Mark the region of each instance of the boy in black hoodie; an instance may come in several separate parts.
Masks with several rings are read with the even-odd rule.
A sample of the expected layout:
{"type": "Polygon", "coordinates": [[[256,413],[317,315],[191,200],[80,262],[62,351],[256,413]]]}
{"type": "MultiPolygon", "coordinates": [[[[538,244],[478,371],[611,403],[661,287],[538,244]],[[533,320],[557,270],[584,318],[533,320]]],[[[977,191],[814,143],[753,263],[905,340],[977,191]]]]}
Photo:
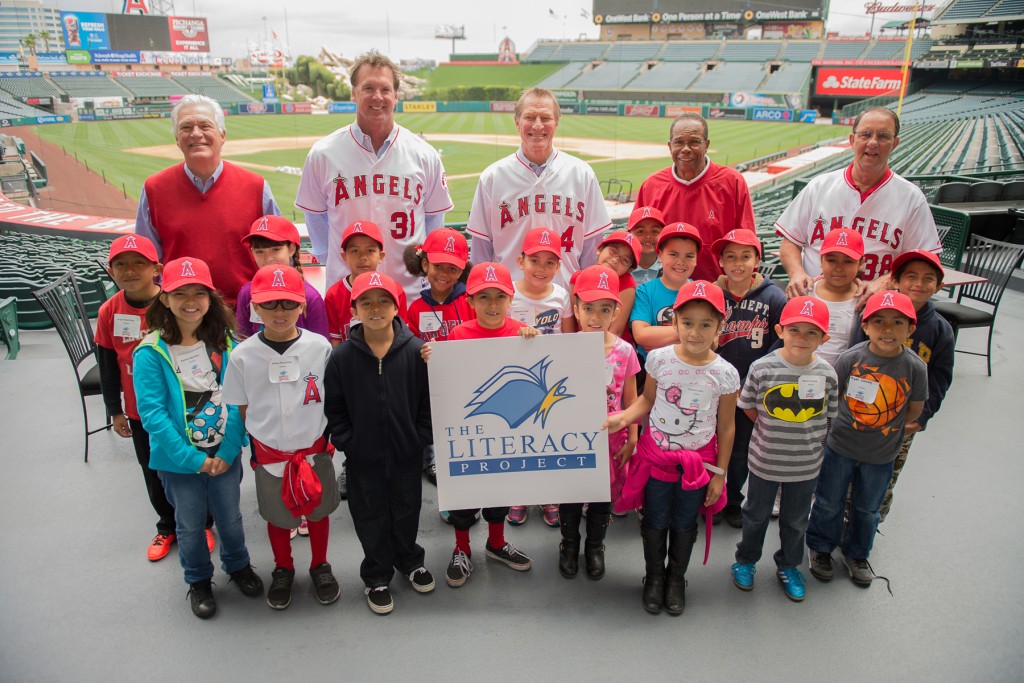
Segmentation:
{"type": "Polygon", "coordinates": [[[334,349],[328,361],[325,374],[325,411],[331,443],[347,454],[349,507],[364,554],[360,569],[369,608],[377,614],[389,614],[395,606],[388,587],[396,567],[408,577],[414,590],[423,594],[434,590],[435,581],[424,565],[424,549],[416,543],[422,491],[422,452],[432,441],[430,409],[426,365],[419,354],[423,344],[398,317],[399,285],[387,275],[370,271],[357,276],[352,287],[352,315],[361,324],[351,327],[350,338],[334,349]]]}

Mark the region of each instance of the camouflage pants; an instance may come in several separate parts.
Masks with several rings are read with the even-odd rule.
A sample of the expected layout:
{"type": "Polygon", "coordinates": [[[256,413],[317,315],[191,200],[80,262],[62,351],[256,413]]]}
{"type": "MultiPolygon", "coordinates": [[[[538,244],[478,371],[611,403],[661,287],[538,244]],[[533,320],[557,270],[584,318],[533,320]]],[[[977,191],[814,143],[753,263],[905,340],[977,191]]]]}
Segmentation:
{"type": "Polygon", "coordinates": [[[892,505],[893,491],[902,470],[906,462],[911,445],[914,438],[914,433],[903,439],[901,447],[894,464],[894,471],[883,502],[880,508],[880,523],[884,521],[892,505]]]}

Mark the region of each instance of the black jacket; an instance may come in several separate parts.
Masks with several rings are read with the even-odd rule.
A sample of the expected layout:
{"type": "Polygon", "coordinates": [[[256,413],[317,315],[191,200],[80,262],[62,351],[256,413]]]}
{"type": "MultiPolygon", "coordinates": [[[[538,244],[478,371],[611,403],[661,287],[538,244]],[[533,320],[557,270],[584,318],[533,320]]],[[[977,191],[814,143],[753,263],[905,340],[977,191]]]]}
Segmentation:
{"type": "Polygon", "coordinates": [[[397,316],[393,322],[395,338],[384,359],[378,360],[366,343],[363,326],[353,326],[349,339],[334,349],[327,363],[325,375],[325,411],[330,439],[336,448],[345,452],[348,469],[354,472],[372,472],[389,476],[392,472],[421,470],[423,460],[423,449],[433,442],[426,363],[420,357],[421,342],[397,316]]]}

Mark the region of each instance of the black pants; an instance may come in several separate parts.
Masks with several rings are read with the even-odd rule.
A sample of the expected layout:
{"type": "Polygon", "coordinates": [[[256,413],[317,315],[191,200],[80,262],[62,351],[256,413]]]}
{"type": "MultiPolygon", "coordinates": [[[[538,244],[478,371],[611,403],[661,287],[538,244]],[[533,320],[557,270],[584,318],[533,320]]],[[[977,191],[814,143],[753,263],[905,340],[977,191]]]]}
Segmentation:
{"type": "Polygon", "coordinates": [[[735,420],[735,436],[731,455],[728,467],[727,486],[727,505],[741,507],[744,498],[742,489],[748,478],[748,450],[754,424],[741,409],[737,408],[735,420]]]}
{"type": "MultiPolygon", "coordinates": [[[[592,502],[588,504],[588,514],[605,515],[610,514],[611,506],[611,502],[592,502]]],[[[559,508],[560,512],[573,513],[582,513],[583,503],[560,503],[559,508]]]]}
{"type": "Polygon", "coordinates": [[[139,464],[142,470],[150,502],[158,515],[157,532],[161,534],[175,534],[174,508],[165,495],[164,489],[156,471],[149,468],[150,454],[150,444],[149,437],[140,420],[129,418],[129,425],[132,431],[132,440],[139,464]]]}
{"type": "Polygon", "coordinates": [[[423,566],[425,553],[423,548],[416,543],[422,496],[422,471],[418,468],[385,476],[383,472],[354,468],[351,459],[348,463],[348,502],[355,529],[365,555],[360,567],[360,576],[366,586],[371,588],[389,585],[396,569],[406,575],[423,566]]]}
{"type": "MultiPolygon", "coordinates": [[[[475,522],[475,515],[478,509],[464,509],[462,510],[453,510],[449,511],[451,524],[457,530],[469,530],[475,522]]],[[[509,507],[494,507],[482,508],[482,515],[485,521],[489,523],[504,523],[505,518],[509,511],[509,507]]]]}

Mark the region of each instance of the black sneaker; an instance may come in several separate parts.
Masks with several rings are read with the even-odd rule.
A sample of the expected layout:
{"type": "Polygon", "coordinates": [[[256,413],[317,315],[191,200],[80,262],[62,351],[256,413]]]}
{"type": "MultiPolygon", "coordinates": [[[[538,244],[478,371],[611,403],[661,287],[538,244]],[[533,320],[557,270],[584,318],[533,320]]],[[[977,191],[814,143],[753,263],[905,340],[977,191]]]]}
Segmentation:
{"type": "Polygon", "coordinates": [[[832,557],[831,553],[823,552],[814,552],[811,557],[810,562],[810,571],[813,576],[818,579],[825,582],[833,580],[834,575],[834,570],[832,557]]]}
{"type": "Polygon", "coordinates": [[[726,523],[730,526],[737,529],[742,528],[742,514],[740,506],[736,505],[726,505],[722,512],[722,515],[726,523]]]}
{"type": "Polygon", "coordinates": [[[230,573],[230,581],[236,583],[243,594],[248,597],[258,597],[263,594],[264,586],[262,580],[255,573],[251,564],[237,571],[230,573]]]}
{"type": "Polygon", "coordinates": [[[424,468],[424,474],[429,482],[436,487],[437,483],[436,466],[435,462],[432,462],[424,468]]]}
{"type": "Polygon", "coordinates": [[[447,568],[445,576],[446,583],[453,588],[462,586],[468,579],[472,571],[472,564],[468,556],[464,553],[456,549],[447,568]]]}
{"type": "Polygon", "coordinates": [[[519,571],[528,571],[532,565],[532,561],[512,544],[508,541],[501,549],[496,550],[491,547],[488,541],[485,545],[487,557],[501,562],[513,569],[519,571]]]}
{"type": "Polygon", "coordinates": [[[388,586],[379,586],[381,587],[367,588],[364,589],[368,604],[371,610],[376,614],[385,615],[393,611],[394,603],[391,595],[388,586]]]}
{"type": "Polygon", "coordinates": [[[427,593],[432,592],[435,588],[435,582],[431,573],[424,567],[420,567],[408,575],[408,577],[414,590],[419,593],[427,593]]]}
{"type": "Polygon", "coordinates": [[[339,469],[339,474],[337,480],[338,495],[341,500],[345,500],[348,496],[347,487],[347,463],[343,462],[339,469]]]}
{"type": "Polygon", "coordinates": [[[338,600],[340,593],[340,586],[332,572],[331,564],[324,562],[309,571],[311,577],[318,601],[324,605],[330,604],[338,600]]]}
{"type": "Polygon", "coordinates": [[[207,619],[213,616],[216,612],[217,606],[212,590],[212,582],[208,580],[196,582],[192,584],[188,593],[193,614],[202,619],[207,619]]]}
{"type": "Polygon", "coordinates": [[[272,573],[272,580],[267,595],[267,605],[273,609],[282,610],[288,607],[291,601],[292,586],[295,574],[294,570],[279,568],[275,568],[272,573]]]}

